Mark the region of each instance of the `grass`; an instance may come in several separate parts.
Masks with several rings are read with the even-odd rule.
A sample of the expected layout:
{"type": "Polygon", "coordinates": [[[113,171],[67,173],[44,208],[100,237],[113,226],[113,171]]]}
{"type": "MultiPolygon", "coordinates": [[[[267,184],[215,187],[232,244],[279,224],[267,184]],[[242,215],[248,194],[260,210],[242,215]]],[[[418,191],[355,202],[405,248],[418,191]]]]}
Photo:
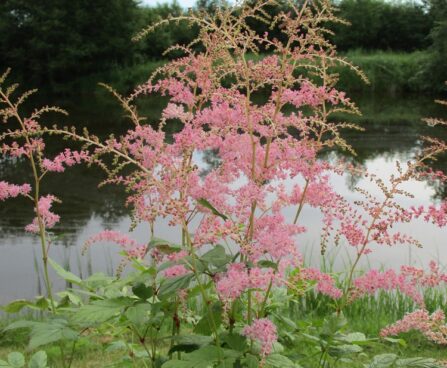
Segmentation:
{"type": "Polygon", "coordinates": [[[340,78],[338,89],[352,92],[375,92],[391,94],[400,94],[406,92],[426,92],[429,88],[424,84],[423,71],[424,66],[428,64],[430,56],[428,52],[421,51],[409,53],[404,53],[377,51],[378,52],[368,53],[360,51],[350,51],[343,56],[362,69],[369,79],[371,85],[366,85],[351,71],[345,68],[337,68],[340,78]]]}

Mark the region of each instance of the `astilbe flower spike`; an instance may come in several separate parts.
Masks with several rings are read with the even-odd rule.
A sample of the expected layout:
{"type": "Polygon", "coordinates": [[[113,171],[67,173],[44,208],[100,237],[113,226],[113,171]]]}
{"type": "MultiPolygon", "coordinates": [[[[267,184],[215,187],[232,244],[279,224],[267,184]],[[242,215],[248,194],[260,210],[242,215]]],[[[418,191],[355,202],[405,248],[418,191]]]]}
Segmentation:
{"type": "Polygon", "coordinates": [[[18,84],[6,85],[6,80],[10,72],[8,69],[0,78],[0,120],[6,127],[5,133],[0,134],[0,154],[5,157],[28,161],[33,179],[31,183],[26,183],[21,185],[11,184],[5,181],[0,181],[0,202],[21,195],[31,201],[36,215],[31,224],[27,225],[25,230],[39,235],[40,240],[45,283],[52,312],[55,313],[55,304],[52,293],[48,272],[48,254],[51,243],[48,238],[48,230],[53,228],[59,222],[60,217],[51,211],[52,204],[59,201],[56,197],[50,194],[43,196],[41,192],[42,182],[47,172],[52,171],[61,172],[65,170],[64,166],[71,166],[88,160],[88,152],[79,152],[68,149],[58,155],[52,160],[45,157],[45,145],[44,136],[49,130],[38,122],[44,113],[53,112],[68,114],[63,110],[56,107],[46,106],[35,110],[29,115],[23,115],[21,111],[23,103],[37,90],[31,90],[20,95],[17,92],[18,84]]]}

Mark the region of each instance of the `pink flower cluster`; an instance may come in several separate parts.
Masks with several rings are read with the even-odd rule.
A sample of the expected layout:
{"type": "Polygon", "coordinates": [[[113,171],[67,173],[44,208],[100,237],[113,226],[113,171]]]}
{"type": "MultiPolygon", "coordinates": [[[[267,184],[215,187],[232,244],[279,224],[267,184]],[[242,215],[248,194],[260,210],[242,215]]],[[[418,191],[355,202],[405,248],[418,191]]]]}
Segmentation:
{"type": "Polygon", "coordinates": [[[275,282],[275,276],[272,269],[261,269],[256,267],[249,270],[246,267],[243,263],[232,263],[229,267],[226,273],[217,280],[216,289],[220,297],[225,301],[234,300],[237,298],[248,289],[265,290],[267,289],[271,282],[275,282]]]}
{"type": "MultiPolygon", "coordinates": [[[[324,273],[317,269],[313,268],[304,268],[300,270],[298,276],[298,280],[314,281],[318,282],[316,284],[315,290],[320,293],[328,296],[334,299],[339,299],[343,293],[341,289],[337,288],[334,279],[328,274],[324,273]]],[[[294,281],[296,280],[294,277],[294,281]]]]}
{"type": "MultiPolygon", "coordinates": [[[[44,230],[53,228],[60,220],[60,215],[54,214],[51,210],[53,203],[59,201],[55,196],[51,195],[47,195],[40,198],[38,202],[38,207],[36,212],[38,212],[42,221],[42,225],[44,230]]],[[[35,217],[31,224],[27,225],[25,228],[26,231],[34,233],[40,233],[40,228],[39,224],[38,217],[35,217]]]]}
{"type": "Polygon", "coordinates": [[[268,319],[265,318],[261,319],[254,320],[252,324],[248,326],[245,326],[242,332],[243,335],[251,339],[259,342],[261,346],[261,355],[264,357],[272,352],[273,344],[277,341],[278,337],[277,333],[277,329],[274,323],[268,319]]]}
{"type": "Polygon", "coordinates": [[[398,335],[398,334],[414,330],[420,331],[427,339],[441,345],[447,345],[447,326],[444,313],[443,311],[439,310],[430,315],[428,311],[424,309],[420,309],[413,312],[406,314],[403,318],[392,325],[385,327],[387,328],[382,329],[380,334],[382,337],[398,335]]]}
{"type": "Polygon", "coordinates": [[[65,170],[64,165],[68,167],[78,164],[89,159],[89,154],[85,151],[73,151],[67,148],[62,152],[60,153],[52,160],[46,158],[42,160],[42,166],[45,170],[49,171],[58,172],[64,172],[65,170]]]}
{"type": "Polygon", "coordinates": [[[439,206],[433,205],[428,206],[426,209],[422,206],[418,207],[419,208],[412,207],[413,212],[415,217],[418,218],[422,216],[425,221],[435,224],[440,227],[445,227],[447,224],[447,201],[443,201],[439,206]]]}
{"type": "Polygon", "coordinates": [[[105,230],[91,237],[85,242],[83,247],[84,251],[94,244],[101,242],[107,242],[114,243],[118,245],[123,249],[126,254],[127,258],[143,258],[145,255],[147,250],[147,246],[139,244],[134,240],[128,237],[128,236],[117,231],[109,230],[105,230]]]}
{"type": "Polygon", "coordinates": [[[14,198],[19,196],[20,195],[28,195],[31,191],[31,187],[29,184],[17,185],[8,183],[5,181],[0,181],[0,201],[3,201],[9,198],[14,198]]]}
{"type": "Polygon", "coordinates": [[[399,274],[392,270],[381,272],[377,270],[371,270],[364,275],[354,280],[353,284],[354,288],[351,294],[351,299],[355,299],[367,294],[373,294],[380,290],[390,291],[397,290],[408,296],[418,304],[424,306],[423,296],[420,289],[423,287],[434,287],[438,286],[442,283],[447,283],[447,274],[441,273],[436,262],[432,261],[430,264],[430,271],[427,272],[422,269],[409,266],[402,266],[399,274]]]}

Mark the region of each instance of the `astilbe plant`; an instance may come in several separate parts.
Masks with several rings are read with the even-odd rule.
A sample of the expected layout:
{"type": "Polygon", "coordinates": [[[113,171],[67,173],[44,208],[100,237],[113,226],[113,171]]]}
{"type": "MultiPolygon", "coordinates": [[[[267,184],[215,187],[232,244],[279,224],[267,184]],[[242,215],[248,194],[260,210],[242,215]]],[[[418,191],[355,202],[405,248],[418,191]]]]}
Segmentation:
{"type": "MultiPolygon", "coordinates": [[[[261,345],[261,363],[272,350],[278,332],[267,316],[273,288],[284,287],[293,291],[315,284],[315,290],[335,299],[338,313],[354,299],[381,289],[398,289],[423,305],[418,286],[424,286],[408,267],[400,273],[375,271],[356,279],[356,268],[362,256],[370,252],[373,245],[420,244],[415,238],[391,230],[396,223],[408,223],[421,216],[441,226],[446,225],[444,208],[404,208],[398,201],[400,197],[413,197],[402,188],[409,180],[445,180],[444,176],[427,168],[426,163],[447,148],[443,142],[427,137],[428,145],[406,164],[396,163],[397,174],[387,181],[343,162],[331,162],[319,159],[320,153],[335,147],[355,154],[341,135],[341,129],[360,129],[345,122],[334,122],[331,116],[338,112],[360,113],[347,96],[336,89],[337,75],[331,73],[331,68],[341,64],[349,67],[366,81],[366,77],[346,60],[336,55],[335,48],[326,38],[328,22],[339,22],[330,1],[304,2],[301,6],[288,1],[290,11],[270,19],[264,9],[276,1],[264,0],[250,5],[244,1],[234,8],[220,8],[212,15],[205,13],[192,13],[169,21],[187,21],[200,27],[199,38],[189,46],[173,46],[170,50],[180,50],[185,54],[160,68],[127,98],[108,87],[127,112],[134,127],[120,138],[112,136],[103,142],[87,133],[79,136],[75,131],[53,129],[54,133],[64,134],[84,143],[90,157],[109,172],[107,183],[124,185],[130,194],[126,203],[133,208],[134,223],[147,222],[150,226],[149,245],[138,244],[126,235],[111,231],[99,233],[87,241],[87,246],[99,241],[115,242],[123,247],[128,259],[149,259],[152,265],[159,265],[156,284],[170,278],[183,281],[180,299],[186,298],[197,285],[217,347],[221,348],[220,330],[236,331],[261,345]],[[339,287],[333,277],[318,270],[304,267],[297,240],[306,229],[298,223],[304,205],[319,208],[323,215],[323,253],[329,241],[345,241],[356,250],[356,257],[346,277],[344,287],[339,287]],[[365,199],[351,204],[334,191],[329,178],[333,173],[340,174],[350,170],[368,178],[380,188],[383,197],[375,197],[364,189],[356,188],[365,199]],[[137,98],[158,93],[170,98],[157,128],[147,125],[137,111],[137,98]],[[175,247],[155,238],[157,230],[154,224],[158,218],[164,218],[181,233],[181,244],[175,247]],[[250,18],[264,21],[282,30],[283,40],[271,38],[268,33],[260,35],[248,26],[250,18]],[[204,174],[195,162],[196,155],[214,151],[219,163],[204,174]],[[164,127],[174,121],[181,122],[181,130],[168,140],[164,127]],[[213,308],[216,304],[221,306],[222,326],[214,320],[213,308]],[[291,219],[285,218],[284,209],[295,207],[295,216],[291,219]],[[260,47],[268,52],[267,56],[257,57],[260,47]],[[114,157],[112,166],[107,164],[110,153],[114,157]],[[257,96],[266,97],[262,103],[257,96]],[[204,267],[204,258],[210,262],[204,267]]],[[[177,309],[173,316],[173,334],[179,333],[179,317],[177,309]]],[[[153,29],[155,25],[138,34],[138,40],[153,29]]],[[[444,275],[437,283],[445,282],[444,275]]],[[[155,295],[160,290],[154,285],[155,295]]]]}
{"type": "MultiPolygon", "coordinates": [[[[46,170],[63,171],[65,166],[82,161],[97,164],[108,173],[107,184],[123,185],[128,191],[127,205],[131,207],[134,223],[148,223],[148,241],[141,245],[128,235],[108,230],[92,236],[86,243],[87,248],[97,242],[113,242],[122,246],[125,257],[142,273],[130,298],[125,288],[108,294],[120,296],[108,302],[104,291],[74,314],[73,320],[85,327],[87,321],[106,322],[93,313],[101,306],[107,307],[106,317],[121,316],[116,325],[131,323],[131,329],[155,367],[163,345],[159,337],[167,317],[171,326],[169,360],[162,367],[192,367],[201,359],[209,365],[232,366],[236,363],[243,366],[294,366],[287,358],[272,364],[276,340],[282,336],[274,311],[278,309],[273,297],[274,292],[286,291],[289,298],[299,298],[311,288],[334,299],[335,311],[340,315],[347,304],[367,293],[374,293],[379,289],[398,289],[422,304],[418,288],[447,281],[434,264],[429,275],[409,267],[386,273],[375,271],[357,278],[356,268],[362,256],[370,252],[373,245],[418,244],[417,240],[391,230],[395,223],[407,223],[421,216],[445,227],[445,207],[405,208],[397,203],[400,196],[412,196],[401,188],[408,180],[445,180],[444,176],[428,169],[425,163],[447,149],[444,142],[427,137],[429,145],[405,165],[397,164],[398,173],[387,182],[343,161],[332,162],[320,158],[322,153],[335,148],[355,153],[341,135],[343,129],[359,129],[356,125],[332,120],[335,113],[360,113],[344,92],[336,90],[337,76],[330,71],[339,64],[350,68],[366,81],[366,77],[346,60],[336,55],[335,48],[325,37],[331,32],[325,28],[328,22],[340,22],[330,0],[287,2],[290,11],[270,19],[264,8],[277,2],[272,0],[255,2],[242,2],[231,8],[219,8],[213,15],[193,12],[168,21],[184,21],[200,26],[199,37],[192,45],[172,47],[185,55],[167,63],[126,97],[107,87],[119,100],[133,125],[123,136],[102,140],[86,132],[79,134],[73,129],[44,129],[29,120],[20,120],[22,129],[2,136],[25,137],[27,144],[19,147],[41,171],[35,175],[37,187],[46,170]],[[299,240],[306,229],[298,221],[305,205],[320,209],[323,215],[322,252],[331,241],[345,241],[356,250],[356,257],[342,287],[332,275],[304,266],[299,240]],[[384,196],[377,197],[358,187],[365,200],[351,204],[334,190],[330,181],[332,174],[342,175],[346,171],[364,175],[379,186],[384,196]],[[84,144],[80,152],[65,151],[52,160],[44,159],[40,131],[66,136],[84,144]],[[157,93],[169,98],[157,128],[149,125],[137,110],[137,99],[157,93]],[[249,27],[251,18],[266,22],[282,31],[282,40],[259,34],[249,27]],[[163,218],[178,233],[179,245],[158,238],[156,222],[163,218]],[[217,155],[217,164],[204,172],[197,164],[196,157],[209,152],[217,155]],[[181,130],[170,138],[165,131],[166,124],[181,122],[181,130]],[[173,353],[183,351],[184,344],[197,350],[173,360],[173,353]],[[190,337],[191,329],[198,335],[212,335],[211,341],[202,336],[190,337]],[[294,218],[287,218],[284,212],[294,208],[294,218]],[[265,57],[257,55],[260,48],[269,52],[265,57]]],[[[38,218],[29,229],[39,230],[45,242],[45,229],[55,223],[56,217],[48,215],[52,197],[41,198],[37,189],[35,204],[38,218]]],[[[2,183],[2,197],[30,194],[31,188],[2,183]]],[[[3,115],[17,116],[17,108],[11,103],[3,115]]],[[[12,145],[2,149],[6,154],[18,149],[12,145]]],[[[75,277],[68,276],[80,286],[85,285],[75,277]]],[[[136,37],[141,39],[155,24],[136,37]]]]}
{"type": "Polygon", "coordinates": [[[32,178],[30,183],[9,183],[5,181],[0,181],[0,201],[20,196],[24,196],[30,200],[34,209],[35,217],[31,224],[27,225],[25,231],[39,235],[45,283],[52,313],[55,313],[56,309],[48,273],[48,256],[51,244],[51,239],[48,232],[61,220],[58,215],[52,212],[52,204],[60,200],[52,195],[42,195],[42,182],[47,172],[63,172],[66,167],[81,163],[87,159],[87,154],[83,152],[72,151],[68,148],[53,158],[45,157],[45,142],[43,138],[45,128],[38,122],[42,115],[47,113],[54,112],[62,114],[68,114],[63,110],[57,107],[47,106],[37,109],[28,114],[20,111],[24,102],[37,91],[32,89],[20,95],[17,92],[19,85],[15,84],[8,85],[6,80],[11,70],[7,70],[0,78],[0,117],[5,128],[0,136],[0,154],[10,160],[20,160],[24,159],[29,162],[32,178]]]}

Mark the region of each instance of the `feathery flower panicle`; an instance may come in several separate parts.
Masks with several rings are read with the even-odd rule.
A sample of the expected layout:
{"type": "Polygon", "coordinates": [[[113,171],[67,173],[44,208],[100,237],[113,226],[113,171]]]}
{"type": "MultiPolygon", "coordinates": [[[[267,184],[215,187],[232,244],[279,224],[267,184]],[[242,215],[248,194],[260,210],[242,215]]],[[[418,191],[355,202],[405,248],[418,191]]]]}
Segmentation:
{"type": "Polygon", "coordinates": [[[447,345],[447,326],[444,313],[442,310],[438,310],[430,315],[428,311],[424,309],[420,309],[413,312],[406,314],[402,319],[387,327],[381,330],[380,334],[382,337],[393,336],[413,330],[419,331],[429,340],[437,344],[443,345],[447,345]]]}
{"type": "MultiPolygon", "coordinates": [[[[51,209],[53,202],[60,202],[55,196],[51,195],[47,195],[39,199],[37,210],[34,212],[38,212],[39,215],[42,221],[43,229],[50,229],[54,227],[60,220],[60,216],[52,212],[51,209]]],[[[39,223],[38,217],[33,219],[32,223],[26,226],[25,230],[32,233],[38,233],[41,231],[39,223]]]]}
{"type": "Polygon", "coordinates": [[[273,344],[277,341],[278,337],[277,333],[277,329],[274,323],[268,319],[265,318],[261,319],[253,320],[252,324],[244,327],[242,334],[250,339],[255,340],[259,342],[261,346],[261,355],[264,357],[272,352],[273,344]]]}
{"type": "Polygon", "coordinates": [[[20,195],[26,196],[30,193],[32,188],[29,184],[17,185],[8,183],[5,181],[0,181],[0,201],[3,201],[9,198],[14,198],[19,196],[20,195]]]}

